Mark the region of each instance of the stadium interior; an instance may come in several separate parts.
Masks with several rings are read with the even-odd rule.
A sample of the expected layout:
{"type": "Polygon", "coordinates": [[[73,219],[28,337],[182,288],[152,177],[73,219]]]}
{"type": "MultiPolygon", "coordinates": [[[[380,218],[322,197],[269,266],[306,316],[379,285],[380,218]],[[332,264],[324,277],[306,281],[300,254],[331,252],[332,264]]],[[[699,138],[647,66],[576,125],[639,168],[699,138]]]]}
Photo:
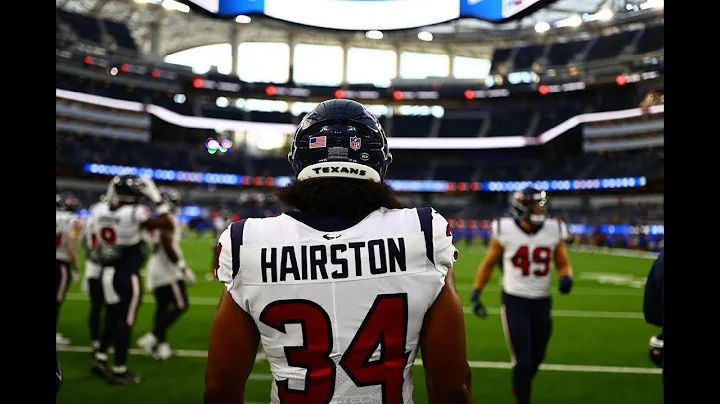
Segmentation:
{"type": "MultiPolygon", "coordinates": [[[[567,222],[571,255],[578,277],[577,294],[558,298],[555,304],[556,327],[546,363],[548,371],[538,376],[537,403],[658,403],[663,401],[660,373],[647,359],[647,340],[655,330],[642,320],[642,290],[651,262],[664,245],[664,16],[662,1],[597,0],[517,1],[484,0],[495,5],[531,3],[513,18],[463,15],[422,25],[405,24],[401,15],[384,18],[384,29],[338,28],[338,21],[315,27],[296,12],[293,20],[256,12],[216,15],[201,5],[214,2],[159,0],[56,0],[56,188],[73,193],[83,203],[78,215],[86,218],[89,206],[98,201],[112,176],[127,173],[151,177],[160,185],[171,185],[182,194],[183,247],[189,264],[198,273],[198,284],[190,287],[191,309],[171,333],[176,356],[161,364],[137,352],[132,359],[145,379],[139,386],[110,387],[90,377],[87,302],[79,284],[72,285],[57,328],[73,342],[57,348],[66,378],[57,403],[200,403],[209,328],[222,286],[203,278],[213,259],[210,246],[216,241],[212,220],[226,210],[238,221],[249,206],[274,216],[286,210],[272,192],[292,181],[287,155],[297,123],[320,101],[345,97],[362,103],[381,120],[394,156],[387,180],[407,206],[432,206],[448,218],[460,250],[456,279],[464,304],[490,238],[489,221],[507,214],[509,193],[530,185],[548,192],[550,214],[567,222]]],[[[468,315],[468,355],[472,365],[476,402],[509,403],[509,359],[498,317],[485,323],[468,315]]],[[[271,379],[268,364],[259,359],[247,390],[247,403],[268,402],[271,379]]],[[[138,336],[150,325],[152,300],[140,312],[138,336]]],[[[424,403],[422,383],[415,386],[415,403],[424,403]]],[[[421,383],[423,370],[416,366],[416,382],[421,383]]],[[[495,297],[487,297],[491,307],[500,307],[495,297]]],[[[500,296],[498,287],[488,296],[500,296]]]]}

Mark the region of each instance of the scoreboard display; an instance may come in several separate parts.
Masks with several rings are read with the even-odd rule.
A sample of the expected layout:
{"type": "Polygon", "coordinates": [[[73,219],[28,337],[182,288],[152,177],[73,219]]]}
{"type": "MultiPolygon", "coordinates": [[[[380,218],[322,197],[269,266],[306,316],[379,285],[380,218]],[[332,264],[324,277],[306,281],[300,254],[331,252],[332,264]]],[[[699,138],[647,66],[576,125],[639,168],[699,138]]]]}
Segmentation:
{"type": "Polygon", "coordinates": [[[461,18],[474,18],[492,22],[505,22],[530,11],[530,7],[537,8],[552,2],[548,0],[324,0],[186,0],[191,4],[222,18],[230,18],[239,15],[259,14],[289,22],[313,27],[344,30],[393,30],[415,28],[449,21],[461,18]]]}

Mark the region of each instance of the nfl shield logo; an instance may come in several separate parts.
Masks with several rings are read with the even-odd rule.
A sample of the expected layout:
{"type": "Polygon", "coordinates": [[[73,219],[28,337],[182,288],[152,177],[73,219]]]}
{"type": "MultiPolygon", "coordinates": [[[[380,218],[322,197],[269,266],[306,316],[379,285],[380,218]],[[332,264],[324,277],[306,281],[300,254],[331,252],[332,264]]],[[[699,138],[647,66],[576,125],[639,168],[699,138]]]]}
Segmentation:
{"type": "Polygon", "coordinates": [[[350,138],[350,148],[354,150],[359,150],[361,147],[361,139],[358,137],[354,136],[350,138]]]}

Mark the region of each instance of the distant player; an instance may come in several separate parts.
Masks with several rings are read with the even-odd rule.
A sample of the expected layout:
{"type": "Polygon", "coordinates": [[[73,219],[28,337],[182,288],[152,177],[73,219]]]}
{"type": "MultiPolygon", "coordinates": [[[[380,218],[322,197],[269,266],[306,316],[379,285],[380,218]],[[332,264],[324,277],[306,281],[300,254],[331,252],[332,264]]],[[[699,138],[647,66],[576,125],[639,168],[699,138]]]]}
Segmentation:
{"type": "Polygon", "coordinates": [[[513,390],[518,404],[529,404],[531,395],[531,382],[544,358],[552,330],[551,307],[551,266],[554,261],[559,279],[560,294],[569,294],[573,284],[573,272],[565,245],[567,230],[565,223],[558,219],[549,219],[546,214],[547,200],[546,193],[533,188],[526,188],[513,194],[510,203],[511,218],[501,218],[492,222],[492,237],[488,251],[478,270],[471,299],[474,313],[484,319],[488,312],[480,300],[481,292],[488,283],[495,265],[502,260],[503,266],[501,315],[506,338],[513,363],[512,380],[513,390]]]}
{"type": "Polygon", "coordinates": [[[76,213],[80,206],[79,200],[69,193],[56,194],[56,344],[67,345],[70,341],[57,332],[57,324],[59,317],[61,306],[64,300],[70,283],[73,279],[78,280],[80,276],[77,274],[78,254],[78,238],[81,228],[80,221],[76,213]]]}
{"type": "Polygon", "coordinates": [[[218,214],[213,220],[213,226],[215,233],[215,242],[212,246],[212,255],[213,259],[211,263],[211,268],[209,272],[206,276],[206,280],[212,280],[216,279],[216,269],[215,264],[216,256],[215,252],[216,246],[220,236],[227,227],[232,223],[233,219],[233,213],[226,208],[222,208],[218,213],[218,214]]]}
{"type": "Polygon", "coordinates": [[[218,245],[217,278],[227,286],[214,319],[206,369],[204,403],[241,403],[260,340],[274,378],[271,394],[271,403],[364,403],[409,404],[413,402],[412,365],[421,348],[429,403],[472,403],[463,311],[455,289],[453,266],[457,256],[446,219],[431,208],[404,209],[383,180],[391,158],[384,132],[377,119],[358,102],[347,100],[324,101],[304,117],[295,135],[289,158],[297,181],[277,192],[280,200],[298,210],[275,217],[245,219],[231,224],[222,234],[218,245]]]}
{"type": "Polygon", "coordinates": [[[88,321],[93,352],[97,350],[100,346],[101,326],[103,310],[105,303],[100,276],[102,268],[100,264],[94,261],[93,256],[90,252],[97,247],[99,237],[93,222],[93,213],[97,208],[105,199],[105,195],[102,195],[99,202],[92,205],[89,209],[90,214],[85,224],[85,228],[83,234],[83,242],[88,252],[85,262],[85,267],[83,285],[83,289],[89,294],[90,300],[90,309],[88,321]]]}
{"type": "Polygon", "coordinates": [[[156,309],[153,324],[153,329],[138,339],[137,344],[157,360],[166,360],[173,354],[167,339],[167,331],[189,307],[186,285],[194,283],[195,277],[191,269],[187,267],[180,245],[182,231],[176,217],[180,196],[178,191],[171,188],[161,187],[159,190],[164,202],[171,209],[173,225],[172,229],[164,229],[157,231],[158,235],[155,239],[151,256],[147,265],[147,288],[152,290],[156,301],[156,309]]]}
{"type": "Polygon", "coordinates": [[[108,378],[112,384],[128,384],[139,383],[140,377],[127,370],[128,351],[131,333],[141,301],[142,289],[140,285],[139,272],[145,259],[145,243],[142,237],[142,230],[171,229],[173,225],[169,207],[163,203],[159,191],[152,180],[130,175],[123,175],[112,178],[106,197],[107,201],[100,204],[93,210],[93,225],[98,236],[97,246],[92,251],[93,259],[103,267],[101,279],[108,315],[104,325],[100,346],[95,354],[92,369],[94,374],[108,378]],[[144,195],[156,204],[157,216],[152,216],[149,208],[139,203],[144,195]],[[115,346],[114,365],[110,372],[107,367],[107,353],[111,344],[115,346]]]}

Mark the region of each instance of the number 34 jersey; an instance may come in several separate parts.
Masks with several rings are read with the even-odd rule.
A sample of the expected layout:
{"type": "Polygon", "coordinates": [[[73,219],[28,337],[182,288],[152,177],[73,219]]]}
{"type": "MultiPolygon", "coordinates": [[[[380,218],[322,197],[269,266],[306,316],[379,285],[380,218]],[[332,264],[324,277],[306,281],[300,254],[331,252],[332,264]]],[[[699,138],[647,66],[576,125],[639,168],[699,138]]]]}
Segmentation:
{"type": "Polygon", "coordinates": [[[564,222],[558,219],[547,219],[541,228],[532,234],[525,232],[514,219],[506,217],[494,220],[491,225],[492,236],[503,246],[503,275],[502,282],[504,292],[514,296],[533,299],[549,297],[551,292],[551,270],[555,249],[559,243],[567,238],[567,228],[564,222]]]}
{"type": "Polygon", "coordinates": [[[272,388],[272,403],[372,403],[403,404],[412,403],[412,367],[419,345],[419,336],[425,314],[438,295],[457,256],[446,219],[430,208],[406,209],[383,209],[372,213],[354,226],[338,232],[326,232],[314,229],[286,214],[271,218],[249,219],[234,223],[221,235],[218,246],[217,278],[224,283],[237,304],[254,318],[275,381],[272,388]]]}

